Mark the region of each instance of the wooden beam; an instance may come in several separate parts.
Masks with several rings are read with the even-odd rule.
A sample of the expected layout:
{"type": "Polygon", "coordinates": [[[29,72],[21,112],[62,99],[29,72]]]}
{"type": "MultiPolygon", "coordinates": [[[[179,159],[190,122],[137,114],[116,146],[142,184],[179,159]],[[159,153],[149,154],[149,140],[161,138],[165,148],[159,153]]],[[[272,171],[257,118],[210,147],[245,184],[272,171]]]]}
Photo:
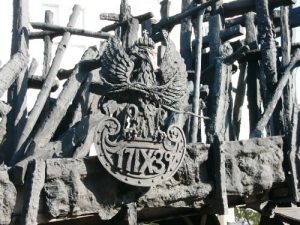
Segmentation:
{"type": "MultiPolygon", "coordinates": [[[[112,31],[116,29],[118,27],[123,26],[127,24],[127,19],[126,21],[120,22],[115,23],[104,27],[101,29],[101,31],[106,32],[112,31]]],[[[135,17],[132,17],[136,19],[140,22],[138,23],[141,23],[146,20],[150,19],[154,17],[154,14],[151,12],[146,13],[135,17]]]]}
{"type": "MultiPolygon", "coordinates": [[[[48,114],[47,118],[43,121],[35,136],[32,140],[36,143],[36,147],[42,147],[48,143],[52,137],[62,119],[67,111],[68,107],[72,102],[77,92],[83,81],[87,78],[86,74],[90,72],[82,69],[79,62],[76,66],[71,75],[64,85],[64,87],[52,109],[48,114]]],[[[98,53],[97,49],[91,47],[83,54],[82,60],[94,59],[98,53]]]]}
{"type": "MultiPolygon", "coordinates": [[[[259,77],[259,69],[258,59],[253,61],[245,62],[243,63],[247,63],[247,96],[249,112],[249,124],[250,130],[249,132],[253,130],[255,127],[261,115],[261,99],[260,84],[258,79],[259,77]]],[[[257,29],[255,25],[255,13],[251,12],[250,12],[246,14],[245,22],[246,30],[246,37],[245,42],[248,43],[253,43],[257,46],[253,49],[258,49],[257,36],[257,29]]]]}
{"type": "MultiPolygon", "coordinates": [[[[13,158],[14,163],[20,159],[20,154],[22,154],[22,147],[31,133],[33,128],[37,121],[47,100],[57,73],[59,69],[62,59],[71,36],[70,32],[65,32],[57,48],[55,56],[53,60],[45,81],[41,90],[38,96],[34,106],[29,116],[23,129],[21,137],[18,140],[16,153],[13,158]]],[[[67,26],[71,27],[75,25],[78,16],[80,11],[80,6],[76,5],[73,7],[73,11],[71,15],[67,26]]]]}
{"type": "MultiPolygon", "coordinates": [[[[43,65],[42,76],[45,78],[49,70],[52,58],[52,39],[50,35],[45,35],[43,39],[44,39],[44,51],[43,55],[44,55],[43,61],[43,65]]],[[[45,13],[45,23],[48,24],[53,24],[53,14],[50,10],[46,10],[45,13]]],[[[29,73],[32,74],[34,73],[29,73]]]]}
{"type": "Polygon", "coordinates": [[[263,131],[270,119],[276,106],[278,101],[282,94],[283,90],[287,83],[295,66],[300,62],[300,49],[297,49],[294,54],[289,64],[285,69],[283,74],[279,81],[274,93],[271,99],[266,108],[262,117],[257,124],[256,127],[251,133],[250,137],[261,137],[263,131]]]}
{"type": "MultiPolygon", "coordinates": [[[[41,89],[46,79],[44,77],[36,75],[29,75],[28,78],[28,88],[37,89],[41,89]]],[[[51,90],[51,92],[55,92],[59,87],[59,83],[56,79],[52,85],[51,90]]]]}
{"type": "Polygon", "coordinates": [[[48,31],[49,32],[33,32],[29,34],[29,38],[31,39],[44,38],[45,36],[49,36],[53,37],[54,36],[63,35],[64,32],[69,32],[70,34],[83,36],[97,38],[107,39],[112,36],[111,34],[101,31],[96,32],[87,30],[69,27],[65,27],[46,23],[35,22],[31,22],[32,27],[36,29],[40,29],[48,31]]]}
{"type": "Polygon", "coordinates": [[[156,24],[153,24],[153,34],[157,33],[158,32],[163,29],[171,30],[175,25],[181,23],[181,21],[187,17],[192,16],[196,16],[199,10],[201,10],[207,8],[211,6],[215,3],[219,1],[220,0],[212,0],[202,4],[199,6],[197,6],[185,11],[185,12],[177,14],[173,16],[162,19],[156,24]]]}
{"type": "MultiPolygon", "coordinates": [[[[20,138],[24,125],[26,121],[27,111],[27,80],[28,72],[25,68],[18,76],[14,83],[9,89],[7,98],[8,102],[12,107],[12,109],[8,116],[7,125],[7,136],[5,149],[7,149],[6,156],[9,160],[16,150],[16,141],[20,138]]],[[[13,26],[12,30],[11,53],[11,57],[19,51],[23,52],[26,56],[28,50],[28,46],[29,18],[29,0],[13,0],[13,26]]]]}
{"type": "MultiPolygon", "coordinates": [[[[192,48],[191,44],[192,44],[191,40],[192,30],[192,24],[191,17],[186,17],[188,18],[183,19],[181,23],[180,40],[180,53],[184,60],[187,68],[187,70],[191,70],[193,66],[193,61],[192,48]]],[[[192,5],[192,0],[182,0],[182,12],[183,12],[189,9],[192,5]]]]}
{"type": "MultiPolygon", "coordinates": [[[[238,15],[242,15],[246,13],[251,11],[255,11],[256,7],[255,5],[255,1],[251,0],[236,0],[228,2],[227,2],[222,5],[222,8],[224,15],[225,18],[237,16],[238,15]]],[[[295,0],[268,0],[268,4],[273,8],[284,5],[290,5],[295,3],[297,1],[295,0]]]]}
{"type": "Polygon", "coordinates": [[[11,60],[6,63],[0,70],[0,98],[14,82],[17,78],[27,67],[28,62],[29,60],[29,56],[25,55],[21,52],[17,52],[17,53],[13,55],[11,60]]]}
{"type": "Polygon", "coordinates": [[[120,15],[115,13],[101,13],[99,16],[100,20],[116,21],[114,22],[116,22],[120,20],[120,15]]]}
{"type": "MultiPolygon", "coordinates": [[[[300,7],[296,7],[289,10],[289,25],[292,29],[293,28],[300,26],[300,7]]],[[[240,15],[242,16],[239,16],[225,20],[225,27],[229,27],[237,25],[245,26],[245,15],[240,15]]],[[[273,21],[276,27],[280,25],[280,10],[274,10],[273,13],[273,21]]],[[[255,15],[255,24],[257,23],[257,19],[255,15]]]]}
{"type": "MultiPolygon", "coordinates": [[[[225,42],[231,39],[245,34],[245,29],[240,25],[235,25],[237,26],[233,26],[224,30],[221,30],[220,33],[220,37],[222,42],[225,42]]],[[[205,48],[209,46],[210,36],[208,35],[203,37],[203,42],[202,47],[205,48]]]]}
{"type": "MultiPolygon", "coordinates": [[[[199,115],[200,109],[200,86],[201,76],[202,56],[202,46],[203,24],[203,20],[205,9],[203,9],[198,12],[197,21],[197,34],[196,38],[197,44],[195,73],[194,88],[194,92],[192,108],[194,114],[199,115]]],[[[194,116],[193,118],[192,116],[191,126],[190,139],[191,143],[197,143],[198,141],[199,119],[198,117],[194,116]]]]}
{"type": "Polygon", "coordinates": [[[275,40],[275,36],[273,32],[273,24],[271,20],[268,0],[256,0],[257,16],[258,37],[258,41],[261,45],[261,52],[262,62],[261,62],[266,79],[265,79],[267,87],[267,96],[273,95],[274,85],[278,82],[277,71],[277,52],[275,40]]]}

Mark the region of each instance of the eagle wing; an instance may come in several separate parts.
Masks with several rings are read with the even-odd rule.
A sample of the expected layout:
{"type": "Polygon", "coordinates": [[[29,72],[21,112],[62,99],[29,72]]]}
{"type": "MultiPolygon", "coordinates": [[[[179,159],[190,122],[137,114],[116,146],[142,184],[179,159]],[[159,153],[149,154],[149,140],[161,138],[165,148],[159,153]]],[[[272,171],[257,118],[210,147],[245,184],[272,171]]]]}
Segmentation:
{"type": "Polygon", "coordinates": [[[175,104],[181,100],[186,94],[187,90],[187,77],[186,66],[183,59],[180,54],[176,49],[175,45],[168,37],[167,42],[167,47],[164,55],[162,61],[160,68],[162,75],[162,84],[165,88],[161,89],[159,95],[161,96],[163,104],[170,106],[175,104]]]}
{"type": "Polygon", "coordinates": [[[134,67],[134,63],[127,54],[122,46],[119,38],[115,36],[108,40],[107,45],[105,49],[101,58],[101,62],[102,68],[101,66],[100,72],[101,78],[105,80],[104,84],[109,84],[110,86],[117,85],[126,85],[130,82],[129,79],[134,67]]]}

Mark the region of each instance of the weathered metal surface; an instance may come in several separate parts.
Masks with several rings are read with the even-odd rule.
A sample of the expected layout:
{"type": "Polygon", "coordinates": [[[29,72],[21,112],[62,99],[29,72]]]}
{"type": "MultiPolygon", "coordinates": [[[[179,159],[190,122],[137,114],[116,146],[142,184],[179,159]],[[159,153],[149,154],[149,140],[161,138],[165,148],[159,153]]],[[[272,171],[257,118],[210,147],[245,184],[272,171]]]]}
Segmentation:
{"type": "Polygon", "coordinates": [[[172,216],[178,217],[195,213],[201,216],[201,224],[215,223],[208,214],[225,214],[228,207],[242,204],[262,210],[261,224],[277,223],[295,215],[278,214],[272,219],[267,211],[282,203],[289,204],[299,202],[299,128],[299,113],[295,102],[293,85],[283,91],[295,67],[300,65],[299,43],[292,43],[291,28],[299,25],[299,8],[288,10],[282,7],[280,17],[274,7],[293,4],[295,0],[234,0],[229,2],[189,0],[182,1],[183,12],[169,17],[170,0],[163,0],[161,6],[161,19],[157,23],[150,19],[154,14],[148,13],[134,17],[127,0],[121,0],[119,14],[101,14],[100,18],[116,22],[103,28],[112,33],[96,32],[72,28],[80,10],[76,5],[67,28],[51,24],[52,13],[48,13],[45,23],[31,23],[44,31],[29,34],[29,38],[44,38],[44,68],[40,78],[35,73],[35,60],[29,67],[29,77],[24,73],[27,67],[28,32],[26,28],[28,24],[27,0],[14,0],[14,28],[12,44],[14,56],[0,71],[0,80],[6,81],[0,91],[2,95],[16,78],[19,84],[18,97],[13,99],[11,106],[0,101],[1,120],[0,129],[1,151],[1,162],[14,168],[0,167],[0,179],[0,224],[7,224],[25,224],[47,223],[72,219],[89,223],[89,218],[94,218],[93,223],[130,224],[159,220],[172,216]],[[101,43],[100,49],[94,47],[89,59],[82,60],[73,70],[60,69],[59,65],[71,34],[76,34],[110,39],[101,43]],[[241,113],[247,88],[248,93],[250,133],[251,139],[243,141],[237,139],[242,128],[241,113]],[[42,89],[35,105],[30,115],[25,109],[27,86],[42,89]],[[210,22],[209,33],[202,39],[201,26],[191,28],[196,15],[205,9],[206,13],[200,17],[210,22]],[[185,40],[180,43],[181,55],[169,37],[174,26],[182,23],[181,37],[185,40]],[[55,86],[55,76],[68,80],[58,98],[49,97],[50,90],[55,86]],[[50,66],[52,37],[64,35],[50,66]],[[238,69],[242,70],[238,87],[232,87],[231,77],[238,69]],[[88,155],[93,141],[94,132],[98,157],[82,158],[88,155]],[[231,39],[245,33],[242,26],[246,28],[246,39],[232,42],[231,39]],[[285,113],[280,113],[278,104],[284,95],[285,113]],[[138,38],[140,23],[148,31],[138,38]],[[160,53],[156,55],[155,43],[150,37],[161,44],[160,53]],[[234,119],[233,116],[233,91],[237,95],[234,119]],[[197,54],[191,43],[195,45],[194,37],[203,44],[197,46],[197,54]],[[192,123],[204,114],[204,124],[192,123]],[[191,140],[185,140],[185,135],[193,133],[191,140]],[[263,100],[264,115],[261,111],[261,95],[263,100]],[[243,15],[257,8],[257,13],[243,15]],[[199,143],[205,139],[211,146],[199,143]],[[281,43],[274,42],[281,35],[281,43]],[[285,137],[267,137],[274,134],[285,137]],[[236,15],[241,15],[232,19],[224,20],[236,15]],[[193,102],[196,107],[191,114],[193,102]],[[9,179],[14,180],[15,188],[9,179]],[[204,56],[197,59],[196,54],[204,56]],[[200,79],[193,79],[192,74],[200,79]]]}
{"type": "Polygon", "coordinates": [[[160,67],[161,75],[155,73],[153,62],[150,55],[155,44],[145,31],[142,37],[135,41],[136,31],[134,24],[130,24],[125,46],[116,37],[109,40],[106,48],[101,59],[102,65],[100,72],[103,88],[107,90],[102,103],[102,109],[106,115],[115,117],[115,119],[106,120],[99,125],[95,139],[99,159],[103,166],[114,176],[126,183],[138,186],[151,186],[172,176],[177,170],[183,159],[185,152],[185,135],[182,129],[166,122],[173,116],[172,112],[182,104],[183,99],[186,94],[187,76],[183,60],[166,33],[165,38],[167,48],[160,67]]]}
{"type": "Polygon", "coordinates": [[[179,127],[173,126],[169,127],[164,137],[158,142],[154,142],[153,139],[142,139],[138,138],[131,140],[123,140],[120,130],[121,130],[121,126],[117,119],[107,119],[99,124],[98,128],[96,131],[95,142],[99,160],[105,169],[112,175],[121,181],[136,186],[152,186],[168,179],[177,171],[183,160],[185,153],[185,137],[183,132],[179,127]]]}

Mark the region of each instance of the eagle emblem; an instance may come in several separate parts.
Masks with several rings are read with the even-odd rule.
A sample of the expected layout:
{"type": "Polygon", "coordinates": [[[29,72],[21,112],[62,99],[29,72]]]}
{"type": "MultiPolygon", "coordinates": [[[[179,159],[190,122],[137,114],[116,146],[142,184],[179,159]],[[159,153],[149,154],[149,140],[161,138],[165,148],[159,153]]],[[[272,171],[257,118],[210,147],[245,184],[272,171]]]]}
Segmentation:
{"type": "Polygon", "coordinates": [[[142,37],[138,39],[132,47],[125,49],[117,36],[112,37],[107,42],[101,58],[101,64],[100,75],[102,86],[106,93],[101,100],[101,111],[112,118],[101,122],[98,127],[95,137],[96,147],[99,159],[102,164],[113,176],[126,183],[139,186],[151,186],[168,178],[176,172],[182,161],[185,151],[185,137],[183,131],[175,125],[174,115],[187,93],[187,74],[184,62],[167,33],[163,32],[166,48],[158,69],[153,59],[155,44],[145,31],[142,37]]]}

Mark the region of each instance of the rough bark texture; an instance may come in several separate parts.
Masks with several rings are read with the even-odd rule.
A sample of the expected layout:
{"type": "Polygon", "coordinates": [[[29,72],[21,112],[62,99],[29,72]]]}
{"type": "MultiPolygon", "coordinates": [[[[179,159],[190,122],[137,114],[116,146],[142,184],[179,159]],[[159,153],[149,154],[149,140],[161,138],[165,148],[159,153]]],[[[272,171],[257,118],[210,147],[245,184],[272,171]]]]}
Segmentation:
{"type": "Polygon", "coordinates": [[[101,13],[99,16],[100,20],[116,21],[120,21],[119,20],[120,15],[115,13],[101,13]]]}
{"type": "Polygon", "coordinates": [[[47,160],[46,181],[45,187],[46,197],[46,202],[50,214],[54,217],[66,215],[78,215],[90,213],[99,213],[101,219],[106,220],[111,219],[120,210],[122,205],[131,202],[137,202],[137,208],[139,211],[144,208],[168,206],[177,207],[199,207],[204,204],[204,200],[212,190],[212,184],[207,175],[206,162],[208,155],[208,146],[199,145],[197,148],[195,146],[188,148],[188,154],[181,168],[173,178],[163,184],[150,189],[146,188],[138,188],[124,184],[111,177],[101,166],[97,159],[93,158],[81,160],[69,159],[53,159],[47,160]],[[101,186],[101,192],[97,191],[101,186]],[[121,193],[116,190],[123,190],[121,193]],[[58,186],[60,191],[56,191],[58,186]]]}
{"type": "MultiPolygon", "coordinates": [[[[227,2],[223,4],[224,15],[227,19],[227,17],[232,17],[238,15],[244,14],[251,11],[254,11],[256,7],[255,6],[255,1],[251,0],[235,0],[233,1],[227,2]]],[[[273,8],[284,5],[289,5],[295,3],[296,0],[268,0],[268,4],[273,8]]]]}
{"type": "Polygon", "coordinates": [[[210,64],[214,64],[215,62],[216,57],[220,56],[219,55],[219,50],[221,43],[220,31],[222,30],[222,24],[220,15],[217,14],[210,17],[209,22],[209,37],[210,55],[210,64]]]}
{"type": "MultiPolygon", "coordinates": [[[[7,129],[6,127],[7,121],[7,115],[11,109],[11,107],[7,104],[1,101],[0,102],[0,113],[1,117],[0,128],[0,143],[3,144],[3,140],[5,140],[6,133],[7,129]]],[[[4,149],[1,149],[0,152],[0,162],[3,163],[3,159],[4,160],[6,159],[5,154],[5,153],[4,149]]]]}
{"type": "Polygon", "coordinates": [[[63,35],[64,32],[68,32],[71,34],[83,36],[88,37],[98,38],[107,39],[111,36],[109,33],[103,32],[101,31],[97,32],[81,29],[74,28],[70,27],[65,27],[54,25],[48,23],[32,22],[31,23],[32,27],[36,29],[39,29],[46,30],[46,32],[38,32],[30,33],[29,38],[31,39],[44,38],[48,36],[52,37],[63,35]]]}
{"type": "MultiPolygon", "coordinates": [[[[241,36],[245,34],[244,30],[241,25],[236,25],[220,31],[219,35],[222,42],[225,42],[236,37],[237,37],[241,36]]],[[[205,48],[209,47],[211,41],[211,37],[209,33],[208,35],[203,37],[203,48],[205,48]]],[[[213,24],[212,26],[214,26],[213,24]]]]}
{"type": "Polygon", "coordinates": [[[198,11],[206,8],[209,7],[214,4],[217,0],[212,0],[210,1],[209,1],[200,5],[201,6],[197,6],[185,11],[185,12],[177,14],[173,16],[168,17],[161,20],[156,24],[153,25],[153,30],[154,34],[158,32],[163,29],[172,30],[173,27],[177,24],[181,23],[181,21],[187,17],[197,15],[198,11]]]}
{"type": "MultiPolygon", "coordinates": [[[[24,69],[19,75],[14,84],[10,88],[7,96],[8,102],[12,107],[12,109],[8,116],[7,127],[7,136],[6,147],[10,151],[6,153],[7,163],[11,158],[16,150],[17,140],[19,139],[22,133],[22,130],[26,121],[27,111],[27,100],[26,96],[27,88],[27,69],[24,69]]],[[[11,57],[19,51],[26,55],[28,51],[29,13],[28,4],[28,0],[13,0],[13,27],[12,31],[11,52],[11,57]]]]}
{"type": "MultiPolygon", "coordinates": [[[[180,44],[180,53],[183,58],[185,61],[187,68],[187,70],[191,70],[193,67],[192,68],[193,63],[192,48],[191,44],[192,26],[191,17],[188,17],[183,20],[182,19],[181,25],[180,44]]],[[[182,12],[186,11],[192,5],[192,1],[190,0],[182,0],[182,6],[181,8],[182,12]]]]}
{"type": "Polygon", "coordinates": [[[280,17],[276,11],[273,22],[273,7],[289,4],[295,0],[237,0],[229,1],[182,0],[182,12],[169,17],[170,0],[161,0],[161,20],[156,23],[150,20],[152,12],[132,17],[129,0],[121,0],[120,14],[101,14],[99,18],[116,22],[96,32],[73,28],[79,12],[78,6],[74,7],[73,12],[66,27],[51,24],[52,13],[46,12],[44,23],[31,23],[44,31],[31,33],[30,38],[44,38],[44,52],[43,71],[40,77],[35,75],[36,63],[32,61],[27,80],[27,64],[28,20],[26,0],[14,0],[14,24],[12,50],[12,59],[0,71],[0,95],[4,93],[14,80],[18,80],[11,106],[0,101],[0,143],[7,142],[1,146],[0,163],[11,162],[12,168],[0,166],[0,224],[69,224],[76,223],[133,225],[157,221],[176,216],[175,225],[183,221],[188,224],[201,223],[201,225],[214,223],[208,214],[225,214],[228,208],[243,204],[247,207],[262,208],[262,223],[278,221],[268,219],[267,211],[274,204],[299,202],[300,125],[299,120],[299,107],[293,104],[293,87],[284,89],[290,79],[293,69],[300,64],[300,50],[296,49],[293,59],[289,57],[291,49],[299,47],[299,43],[291,43],[288,25],[299,26],[299,9],[289,11],[282,6],[280,17]],[[71,70],[60,70],[60,64],[71,34],[107,38],[111,35],[102,30],[114,31],[114,37],[102,43],[100,51],[93,47],[87,50],[79,63],[71,70]],[[285,99],[284,115],[285,137],[254,138],[261,136],[271,118],[271,135],[279,117],[273,113],[279,99],[284,93],[285,99]],[[244,101],[246,85],[249,105],[251,139],[244,141],[235,141],[241,128],[241,110],[244,101]],[[205,117],[208,146],[199,142],[197,133],[199,126],[197,119],[187,123],[187,115],[198,117],[203,113],[205,117]],[[27,117],[25,95],[28,87],[42,88],[32,112],[27,117]],[[181,23],[181,52],[188,66],[188,72],[181,56],[170,39],[170,33],[174,26],[181,23]],[[55,85],[56,77],[67,80],[58,98],[49,97],[50,91],[55,85]],[[57,36],[63,36],[51,66],[51,39],[57,36]],[[237,71],[236,60],[240,63],[241,72],[237,89],[232,91],[231,75],[237,71]],[[196,51],[192,52],[191,39],[191,21],[197,17],[199,22],[195,32],[196,51]],[[161,41],[160,63],[158,68],[153,57],[155,50],[155,41],[161,41]],[[246,39],[229,43],[225,41],[244,34],[242,26],[246,27],[246,39]],[[203,38],[202,31],[202,21],[209,21],[209,34],[203,38]],[[94,141],[98,157],[86,157],[94,141]],[[260,91],[264,97],[264,114],[260,120],[260,91]],[[146,21],[143,25],[150,33],[144,32],[138,40],[140,24],[146,21]],[[275,35],[281,35],[282,43],[280,47],[275,46],[275,35]],[[236,96],[233,120],[232,116],[232,94],[235,90],[236,96]],[[238,14],[242,16],[225,21],[227,17],[238,14]],[[10,159],[16,145],[16,154],[10,159]],[[261,202],[271,202],[265,207],[261,202]],[[10,111],[9,123],[6,115],[10,111]],[[257,35],[256,24],[260,30],[257,35]],[[195,80],[194,88],[191,81],[195,80]],[[252,13],[256,8],[257,14],[252,13]]]}
{"type": "MultiPolygon", "coordinates": [[[[86,71],[81,67],[79,62],[73,71],[73,72],[69,78],[64,85],[64,88],[57,99],[54,106],[51,111],[48,115],[47,119],[42,122],[36,135],[34,138],[34,142],[39,146],[43,146],[49,142],[66,112],[68,108],[66,106],[71,104],[80,86],[84,80],[88,77],[87,75],[88,71],[86,71]]],[[[94,47],[90,47],[84,54],[81,60],[85,60],[92,59],[96,57],[98,53],[97,49],[94,47]]]]}
{"type": "MultiPolygon", "coordinates": [[[[297,186],[298,192],[298,198],[300,198],[300,167],[300,140],[298,139],[297,138],[295,145],[296,143],[295,154],[295,165],[297,173],[297,178],[298,182],[297,186]]],[[[300,108],[298,105],[298,123],[297,125],[295,124],[297,127],[295,133],[296,131],[296,137],[299,137],[300,135],[300,108]]]]}
{"type": "Polygon", "coordinates": [[[256,5],[258,29],[258,39],[261,46],[262,60],[262,64],[266,78],[267,85],[269,94],[272,95],[274,85],[277,83],[277,67],[276,69],[277,61],[277,56],[275,39],[275,35],[273,29],[273,24],[271,20],[269,8],[269,4],[268,0],[257,0],[256,5]]]}
{"type": "MultiPolygon", "coordinates": [[[[295,87],[294,87],[296,83],[295,75],[296,74],[292,73],[286,86],[283,91],[283,113],[282,118],[284,125],[284,134],[287,136],[291,136],[292,124],[293,110],[296,99],[295,98],[295,87]]],[[[281,32],[282,58],[282,65],[281,63],[282,68],[285,68],[290,63],[291,57],[291,34],[289,24],[289,8],[287,7],[281,7],[281,32]]]]}
{"type": "Polygon", "coordinates": [[[300,49],[297,49],[295,52],[293,57],[291,61],[284,71],[283,75],[279,81],[273,96],[272,97],[266,108],[262,117],[257,124],[255,129],[252,132],[250,136],[253,137],[261,137],[263,130],[266,126],[270,119],[274,110],[279,99],[282,94],[283,90],[287,83],[296,64],[299,63],[300,59],[300,49]]]}
{"type": "Polygon", "coordinates": [[[27,170],[28,164],[31,160],[40,159],[46,160],[47,159],[62,157],[69,158],[73,156],[76,149],[78,147],[82,144],[87,136],[89,131],[94,129],[105,116],[100,112],[90,115],[86,115],[82,120],[71,127],[65,132],[55,141],[50,142],[46,146],[36,147],[35,143],[31,141],[31,144],[28,148],[28,156],[23,160],[14,166],[12,175],[13,182],[18,185],[23,185],[25,176],[27,170]],[[34,152],[36,154],[31,154],[34,152]]]}
{"type": "MultiPolygon", "coordinates": [[[[20,151],[23,145],[29,136],[46,102],[50,92],[57,73],[68,43],[70,39],[71,35],[69,32],[65,32],[59,44],[54,58],[52,64],[50,68],[45,82],[38,96],[34,106],[27,120],[22,132],[22,136],[19,138],[17,146],[17,151],[20,151]]],[[[79,14],[80,8],[79,6],[74,6],[72,15],[70,17],[68,25],[69,27],[73,27],[79,14]]],[[[20,156],[19,156],[20,153],[14,157],[13,161],[16,162],[20,156]]]]}
{"type": "MultiPolygon", "coordinates": [[[[257,76],[259,69],[258,60],[253,60],[255,61],[249,61],[247,67],[247,94],[249,113],[249,123],[250,131],[252,131],[257,123],[261,115],[261,103],[260,88],[258,78],[258,74],[257,76]]],[[[247,30],[246,33],[246,43],[251,44],[249,43],[254,43],[253,42],[257,44],[257,30],[255,24],[255,14],[250,12],[246,15],[245,20],[245,25],[247,30]]]]}
{"type": "MultiPolygon", "coordinates": [[[[202,55],[202,42],[203,28],[202,30],[203,22],[204,10],[200,10],[197,17],[197,40],[196,38],[197,46],[196,58],[195,73],[194,85],[193,108],[193,113],[197,115],[200,114],[200,91],[201,85],[200,87],[201,75],[202,55]]],[[[199,119],[198,117],[192,117],[191,124],[191,132],[190,137],[191,143],[195,143],[198,141],[199,119]]]]}
{"type": "Polygon", "coordinates": [[[28,74],[35,74],[35,73],[37,69],[38,65],[38,63],[36,59],[34,57],[31,61],[28,71],[28,74]]]}
{"type": "Polygon", "coordinates": [[[240,72],[239,73],[239,77],[237,85],[237,90],[236,92],[234,105],[233,112],[233,118],[234,128],[236,133],[236,137],[239,138],[241,124],[242,116],[242,108],[244,103],[244,99],[246,90],[246,85],[247,75],[246,71],[247,65],[246,63],[240,63],[239,68],[240,72]]]}
{"type": "MultiPolygon", "coordinates": [[[[210,213],[216,213],[217,208],[213,200],[217,190],[216,186],[220,185],[217,181],[214,172],[210,169],[212,160],[208,153],[210,146],[201,144],[187,145],[187,153],[182,165],[173,178],[159,185],[149,188],[139,188],[122,183],[111,176],[104,170],[96,157],[92,157],[84,159],[47,159],[44,192],[46,207],[40,208],[40,214],[39,218],[45,221],[45,215],[50,212],[51,218],[69,217],[98,213],[102,220],[110,220],[127,204],[135,202],[138,214],[142,218],[146,219],[150,217],[163,216],[167,211],[155,211],[156,207],[171,207],[178,210],[183,207],[187,209],[200,208],[205,205],[210,213]]],[[[285,179],[282,164],[283,160],[282,143],[282,138],[278,137],[261,139],[253,139],[245,141],[224,142],[217,145],[221,158],[219,169],[225,172],[223,177],[228,197],[245,195],[252,196],[260,195],[271,188],[275,184],[285,179]]]]}
{"type": "Polygon", "coordinates": [[[8,173],[8,169],[6,166],[2,165],[0,167],[0,224],[6,225],[10,224],[11,220],[11,216],[14,210],[15,205],[17,196],[17,191],[15,187],[11,181],[9,179],[8,173]]]}
{"type": "Polygon", "coordinates": [[[270,189],[274,184],[283,182],[285,178],[282,165],[283,161],[283,141],[281,137],[270,137],[272,138],[259,139],[255,139],[243,141],[225,142],[221,144],[220,148],[222,153],[225,154],[225,162],[227,194],[241,196],[251,195],[261,193],[270,189]]]}
{"type": "Polygon", "coordinates": [[[26,183],[24,188],[23,207],[21,222],[22,225],[34,225],[38,224],[37,221],[38,212],[39,208],[40,196],[42,190],[44,186],[45,178],[45,164],[44,160],[35,160],[30,163],[27,173],[26,183]]]}
{"type": "Polygon", "coordinates": [[[27,67],[27,65],[29,61],[29,57],[25,54],[21,52],[17,52],[17,53],[13,55],[12,59],[4,65],[3,66],[0,70],[0,96],[2,96],[7,89],[11,86],[16,79],[27,67]]]}
{"type": "MultiPolygon", "coordinates": [[[[212,105],[210,105],[210,110],[208,114],[210,118],[209,125],[207,129],[207,134],[208,142],[212,144],[215,133],[220,137],[220,141],[229,140],[229,128],[230,124],[229,123],[231,115],[230,109],[231,81],[231,65],[227,65],[224,63],[222,58],[217,58],[216,63],[215,74],[212,88],[210,96],[210,100],[209,100],[212,105]]],[[[222,46],[220,51],[223,57],[229,56],[232,52],[231,46],[227,43],[222,46]]]]}
{"type": "MultiPolygon", "coordinates": [[[[128,19],[124,19],[125,21],[120,22],[112,24],[102,28],[101,31],[105,31],[106,32],[114,30],[121,26],[126,25],[127,21],[130,17],[126,18],[128,19]]],[[[141,23],[152,18],[154,16],[153,13],[149,12],[138,16],[133,17],[133,18],[138,20],[139,22],[140,23],[141,23]]],[[[121,15],[120,13],[120,15],[118,21],[120,21],[121,15]]],[[[123,9],[125,9],[124,6],[123,9]]],[[[123,13],[122,15],[124,15],[123,13]]]]}
{"type": "Polygon", "coordinates": [[[137,19],[133,18],[130,18],[127,23],[126,33],[124,34],[124,38],[122,42],[124,47],[127,48],[129,48],[133,46],[137,40],[138,38],[139,22],[137,19]]]}
{"type": "Polygon", "coordinates": [[[300,201],[299,188],[298,188],[300,180],[299,179],[299,170],[297,170],[297,165],[299,168],[299,157],[298,160],[299,154],[299,143],[297,143],[297,137],[299,137],[298,128],[299,130],[300,124],[299,116],[300,112],[300,109],[295,103],[293,109],[293,114],[291,120],[290,129],[292,129],[288,131],[288,136],[285,137],[285,145],[286,143],[285,149],[287,149],[290,151],[286,152],[285,152],[288,156],[287,164],[289,169],[291,172],[290,176],[288,177],[289,179],[290,190],[291,190],[294,202],[298,202],[300,201]]]}
{"type": "MultiPolygon", "coordinates": [[[[43,63],[43,67],[42,76],[45,77],[48,73],[50,66],[52,58],[52,38],[49,36],[51,35],[48,35],[44,37],[44,50],[43,55],[44,53],[43,63]]],[[[53,12],[49,10],[46,10],[45,13],[45,23],[48,24],[53,24],[53,12]]],[[[31,72],[30,74],[32,74],[31,72]]]]}
{"type": "MultiPolygon", "coordinates": [[[[42,88],[45,81],[45,77],[38,75],[29,75],[28,78],[28,87],[31,88],[36,89],[40,89],[42,88]]],[[[51,90],[51,92],[55,92],[59,87],[59,83],[58,80],[55,80],[52,85],[51,90]]]]}

